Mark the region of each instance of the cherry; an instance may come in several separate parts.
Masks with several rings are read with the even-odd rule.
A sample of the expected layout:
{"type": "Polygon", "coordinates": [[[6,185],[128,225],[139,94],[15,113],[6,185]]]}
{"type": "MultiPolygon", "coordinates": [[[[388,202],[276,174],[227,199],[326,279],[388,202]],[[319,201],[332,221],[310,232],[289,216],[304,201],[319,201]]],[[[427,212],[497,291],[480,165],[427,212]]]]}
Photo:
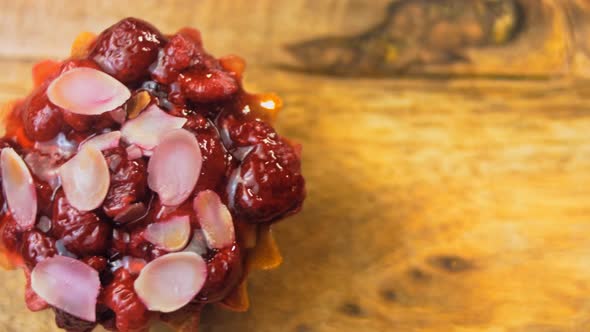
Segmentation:
{"type": "Polygon", "coordinates": [[[23,242],[21,252],[23,258],[28,267],[32,269],[36,264],[50,257],[54,256],[57,252],[54,239],[38,231],[34,230],[26,232],[23,236],[23,242]]]}
{"type": "Polygon", "coordinates": [[[196,298],[202,302],[215,302],[223,299],[239,282],[242,275],[242,258],[239,246],[235,245],[217,250],[214,249],[207,260],[207,265],[208,273],[207,278],[203,287],[196,298]]]}
{"type": "Polygon", "coordinates": [[[178,80],[181,90],[184,96],[191,101],[199,103],[204,103],[220,101],[228,99],[239,90],[239,86],[236,80],[228,73],[218,69],[210,69],[194,68],[178,76],[178,80]]]}
{"type": "Polygon", "coordinates": [[[148,68],[157,59],[159,48],[164,44],[165,40],[161,33],[152,25],[144,21],[134,18],[126,18],[113,25],[99,35],[93,48],[90,52],[90,58],[97,62],[104,71],[113,76],[124,83],[132,83],[148,76],[148,68]]]}
{"type": "Polygon", "coordinates": [[[4,247],[10,252],[17,252],[19,251],[22,235],[18,230],[16,222],[10,213],[7,213],[2,219],[0,226],[2,238],[2,243],[4,247]]]}
{"type": "Polygon", "coordinates": [[[200,147],[203,160],[200,176],[195,189],[195,193],[206,189],[219,190],[226,178],[228,168],[231,162],[231,158],[222,143],[217,130],[213,124],[208,119],[201,115],[193,113],[187,116],[188,120],[183,128],[193,131],[196,135],[200,147]]]}
{"type": "Polygon", "coordinates": [[[118,331],[123,332],[137,330],[145,327],[149,319],[149,312],[145,306],[140,300],[134,290],[134,278],[125,268],[120,268],[114,272],[112,282],[104,288],[101,294],[101,299],[104,304],[116,314],[115,320],[118,331]]]}
{"type": "Polygon", "coordinates": [[[66,249],[75,254],[81,256],[103,254],[108,247],[112,228],[110,224],[100,218],[96,213],[90,212],[81,212],[70,205],[61,189],[56,194],[53,206],[53,216],[51,234],[57,238],[62,239],[66,249]]]}
{"type": "Polygon", "coordinates": [[[222,125],[226,128],[236,148],[252,147],[250,151],[245,155],[239,167],[232,174],[229,180],[228,189],[229,204],[236,214],[251,222],[270,222],[287,215],[297,212],[301,207],[305,194],[304,180],[301,174],[300,160],[297,152],[293,146],[283,139],[266,123],[258,120],[252,120],[236,124],[233,117],[222,120],[222,125]]]}
{"type": "Polygon", "coordinates": [[[26,135],[31,139],[37,141],[46,141],[51,139],[57,135],[63,128],[63,120],[62,110],[58,107],[50,103],[46,93],[47,84],[45,84],[35,90],[26,100],[23,106],[22,115],[22,119],[26,135]]]}
{"type": "Polygon", "coordinates": [[[90,256],[83,259],[82,260],[82,261],[96,270],[96,271],[101,272],[105,270],[108,264],[108,262],[106,258],[101,256],[90,256]]]}
{"type": "Polygon", "coordinates": [[[131,205],[141,201],[145,198],[147,190],[147,166],[144,159],[128,160],[126,152],[123,148],[116,148],[105,151],[105,158],[110,169],[111,175],[111,184],[103,205],[103,210],[108,217],[115,218],[131,205]]]}

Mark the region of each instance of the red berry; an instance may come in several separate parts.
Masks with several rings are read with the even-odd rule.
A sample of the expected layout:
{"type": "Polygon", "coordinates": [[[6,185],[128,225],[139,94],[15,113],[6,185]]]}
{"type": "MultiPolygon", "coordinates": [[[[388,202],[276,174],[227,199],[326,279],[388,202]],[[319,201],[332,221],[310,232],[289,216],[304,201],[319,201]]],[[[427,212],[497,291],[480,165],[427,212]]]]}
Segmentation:
{"type": "Polygon", "coordinates": [[[201,171],[195,190],[197,192],[208,189],[217,191],[222,186],[227,174],[227,170],[230,163],[230,157],[222,143],[218,132],[214,125],[206,118],[199,114],[191,114],[188,118],[188,120],[184,127],[195,133],[200,147],[203,160],[201,171]]]}
{"type": "Polygon", "coordinates": [[[242,276],[242,258],[239,246],[235,245],[218,250],[214,250],[212,255],[207,261],[207,265],[208,273],[206,281],[202,289],[196,297],[199,301],[206,302],[215,302],[224,298],[239,282],[242,276]]]}
{"type": "Polygon", "coordinates": [[[141,20],[134,18],[126,18],[110,27],[99,35],[93,48],[90,53],[90,58],[94,59],[104,71],[125,83],[132,83],[148,76],[148,68],[157,59],[159,48],[164,42],[164,38],[158,30],[150,24],[141,20]]]}
{"type": "Polygon", "coordinates": [[[149,319],[149,312],[145,306],[140,300],[134,290],[134,278],[127,270],[120,268],[114,272],[113,279],[111,283],[105,287],[102,293],[102,302],[115,313],[116,326],[119,332],[123,332],[137,330],[145,327],[149,319]]]}
{"type": "Polygon", "coordinates": [[[252,150],[244,156],[239,167],[232,174],[228,182],[228,192],[229,204],[236,214],[251,222],[270,222],[298,211],[301,207],[305,194],[305,186],[301,171],[300,160],[296,150],[287,142],[276,134],[274,130],[264,122],[253,120],[236,126],[228,125],[232,119],[228,119],[225,124],[228,128],[232,140],[237,148],[252,146],[252,150]]]}
{"type": "Polygon", "coordinates": [[[200,103],[204,103],[227,100],[239,90],[239,86],[236,80],[228,73],[218,69],[208,69],[194,68],[182,74],[177,78],[182,92],[186,98],[194,102],[200,103]]]}
{"type": "Polygon", "coordinates": [[[91,332],[97,324],[96,322],[89,322],[73,316],[69,314],[64,311],[54,308],[56,325],[60,328],[65,330],[68,332],[91,332]]]}
{"type": "Polygon", "coordinates": [[[7,250],[14,253],[19,251],[19,247],[22,235],[18,230],[16,222],[10,213],[6,213],[2,220],[1,224],[2,244],[7,250]]]}
{"type": "Polygon", "coordinates": [[[37,202],[40,212],[46,215],[51,215],[52,211],[52,202],[54,191],[52,187],[46,182],[41,180],[34,175],[34,181],[36,189],[38,202],[37,202]]]}
{"type": "Polygon", "coordinates": [[[81,212],[70,205],[62,189],[56,193],[53,208],[53,216],[51,233],[58,239],[62,239],[66,249],[77,255],[84,256],[102,254],[106,252],[111,234],[112,228],[110,224],[103,220],[96,214],[92,212],[81,212]]]}
{"type": "Polygon", "coordinates": [[[132,256],[137,258],[141,258],[149,262],[150,261],[163,255],[167,253],[167,251],[156,247],[151,243],[144,238],[143,233],[146,227],[140,227],[131,232],[129,242],[127,248],[128,254],[132,256]]]}
{"type": "Polygon", "coordinates": [[[214,58],[207,54],[202,47],[202,42],[200,34],[197,30],[189,29],[183,29],[175,35],[171,37],[166,46],[160,52],[157,64],[152,71],[152,78],[156,81],[163,84],[169,84],[175,81],[179,74],[186,69],[193,66],[197,66],[206,67],[211,63],[215,62],[214,58]]]}
{"type": "Polygon", "coordinates": [[[101,256],[91,256],[83,259],[82,260],[82,261],[96,270],[96,271],[101,272],[105,270],[108,264],[108,262],[106,258],[101,256]]]}
{"type": "Polygon", "coordinates": [[[25,132],[30,139],[37,141],[46,141],[51,139],[57,135],[63,128],[63,119],[62,110],[58,107],[50,103],[46,93],[47,85],[43,85],[31,94],[24,103],[21,115],[25,132]]]}
{"type": "Polygon", "coordinates": [[[57,252],[54,239],[36,230],[26,232],[23,236],[23,242],[21,252],[23,258],[28,267],[32,269],[36,264],[50,257],[54,256],[57,252]]]}
{"type": "Polygon", "coordinates": [[[121,148],[116,148],[105,151],[105,157],[109,166],[111,174],[111,184],[103,205],[103,210],[109,217],[114,218],[130,206],[135,203],[142,201],[145,197],[147,190],[147,167],[144,159],[128,160],[125,150],[121,148]]]}

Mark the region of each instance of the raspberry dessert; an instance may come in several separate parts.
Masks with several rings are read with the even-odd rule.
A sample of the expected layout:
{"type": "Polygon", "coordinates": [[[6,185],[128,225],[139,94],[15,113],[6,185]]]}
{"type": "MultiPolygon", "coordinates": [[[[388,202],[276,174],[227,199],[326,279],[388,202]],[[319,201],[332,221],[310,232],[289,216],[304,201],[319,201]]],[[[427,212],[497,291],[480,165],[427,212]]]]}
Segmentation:
{"type": "Polygon", "coordinates": [[[160,320],[177,330],[196,331],[201,309],[208,303],[239,311],[247,310],[248,302],[245,280],[251,270],[274,268],[282,262],[270,230],[272,224],[300,210],[305,196],[305,186],[300,167],[300,146],[278,135],[270,124],[283,104],[275,94],[247,94],[241,84],[244,62],[237,56],[215,58],[204,50],[199,30],[185,28],[172,35],[164,35],[149,23],[131,17],[115,24],[97,36],[85,32],[75,40],[70,58],[61,62],[42,61],[33,68],[34,90],[25,99],[12,103],[4,112],[5,135],[0,141],[0,179],[2,187],[0,219],[1,263],[6,267],[23,269],[27,278],[25,300],[30,311],[53,309],[58,326],[68,331],[91,331],[99,324],[112,331],[146,331],[153,320],[160,320]]]}

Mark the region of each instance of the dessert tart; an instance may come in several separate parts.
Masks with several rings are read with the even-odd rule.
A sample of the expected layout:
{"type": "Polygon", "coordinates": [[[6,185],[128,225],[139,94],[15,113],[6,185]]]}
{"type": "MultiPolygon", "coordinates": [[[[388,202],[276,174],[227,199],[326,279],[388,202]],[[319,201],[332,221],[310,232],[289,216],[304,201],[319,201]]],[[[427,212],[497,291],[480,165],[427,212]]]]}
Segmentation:
{"type": "Polygon", "coordinates": [[[149,23],[133,18],[126,18],[99,34],[83,33],[74,41],[70,58],[63,61],[43,61],[33,67],[34,90],[24,99],[7,105],[2,113],[5,130],[1,140],[0,171],[2,188],[0,217],[1,261],[6,268],[22,268],[27,278],[25,300],[30,311],[54,309],[57,325],[68,331],[90,331],[99,324],[112,331],[145,331],[153,321],[159,320],[179,331],[196,331],[202,306],[213,304],[239,311],[247,310],[248,302],[245,280],[250,270],[275,268],[282,260],[269,228],[272,224],[300,210],[305,196],[305,186],[300,167],[300,146],[278,135],[270,125],[283,104],[275,94],[247,94],[241,84],[245,63],[237,56],[215,58],[204,50],[199,30],[185,28],[172,35],[164,35],[149,23]]]}

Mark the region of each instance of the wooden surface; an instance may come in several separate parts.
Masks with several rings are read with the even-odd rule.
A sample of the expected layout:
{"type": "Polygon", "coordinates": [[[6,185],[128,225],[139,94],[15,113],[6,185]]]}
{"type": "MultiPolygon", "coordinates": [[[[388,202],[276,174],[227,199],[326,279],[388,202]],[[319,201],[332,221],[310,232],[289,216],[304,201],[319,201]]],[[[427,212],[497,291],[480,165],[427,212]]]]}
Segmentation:
{"type": "MultiPolygon", "coordinates": [[[[337,34],[342,36],[360,34],[380,20],[389,1],[338,0],[326,1],[217,0],[213,1],[140,1],[126,4],[122,1],[0,1],[0,101],[25,95],[31,84],[29,73],[32,61],[42,57],[64,57],[75,34],[82,30],[98,31],[127,14],[144,17],[168,32],[188,24],[203,29],[206,44],[218,55],[233,52],[245,55],[250,64],[245,83],[251,91],[275,91],[284,98],[286,106],[277,126],[282,133],[304,143],[304,171],[310,192],[303,213],[276,227],[275,233],[285,258],[281,269],[256,273],[250,278],[251,310],[243,315],[214,309],[204,312],[202,331],[309,332],[355,331],[560,332],[590,331],[590,85],[576,73],[584,73],[581,61],[576,70],[554,71],[553,61],[572,64],[571,52],[557,61],[552,52],[532,52],[530,48],[492,48],[486,59],[475,57],[466,65],[473,72],[488,65],[484,73],[494,73],[494,63],[512,65],[491,51],[517,56],[521,51],[542,60],[530,63],[543,75],[527,75],[527,66],[512,67],[519,77],[413,77],[400,78],[340,77],[281,69],[276,63],[292,61],[281,46],[337,34]]],[[[54,331],[51,313],[28,313],[22,301],[24,282],[20,272],[1,272],[0,281],[0,331],[54,331]]],[[[463,74],[451,62],[441,67],[451,73],[463,74]]],[[[559,27],[540,25],[554,34],[563,33],[559,27]]],[[[585,1],[566,1],[571,5],[587,6],[585,1]]],[[[546,1],[538,5],[549,6],[566,3],[546,1]]],[[[549,49],[572,48],[570,42],[549,49]]],[[[538,22],[552,22],[544,16],[538,22]]]]}

